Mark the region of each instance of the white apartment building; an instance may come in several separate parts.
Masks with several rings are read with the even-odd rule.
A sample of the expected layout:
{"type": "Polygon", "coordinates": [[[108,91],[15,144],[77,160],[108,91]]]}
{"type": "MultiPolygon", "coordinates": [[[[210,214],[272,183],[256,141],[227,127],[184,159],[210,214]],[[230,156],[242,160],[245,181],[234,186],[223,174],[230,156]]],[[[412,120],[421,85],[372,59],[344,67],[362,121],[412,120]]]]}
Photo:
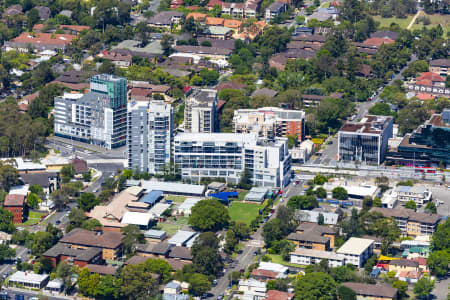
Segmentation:
{"type": "Polygon", "coordinates": [[[291,157],[288,151],[288,143],[287,138],[277,138],[273,141],[258,137],[254,134],[214,133],[210,134],[202,133],[183,133],[175,136],[174,151],[175,163],[180,167],[183,178],[198,182],[203,177],[215,178],[216,177],[223,177],[229,182],[234,183],[238,183],[242,173],[246,168],[250,171],[252,183],[257,186],[276,187],[284,187],[289,182],[291,169],[291,157]]]}
{"type": "Polygon", "coordinates": [[[369,239],[351,237],[351,238],[342,245],[336,252],[336,253],[341,255],[345,258],[346,264],[352,264],[359,268],[361,268],[369,258],[373,255],[374,241],[369,239]]]}
{"type": "Polygon", "coordinates": [[[345,256],[334,252],[328,251],[317,250],[304,248],[297,248],[292,252],[290,254],[290,262],[296,264],[306,265],[315,264],[319,264],[323,258],[324,259],[327,260],[330,267],[335,267],[344,266],[346,263],[345,256]]]}
{"type": "Polygon", "coordinates": [[[397,201],[399,201],[403,203],[403,204],[411,200],[415,202],[418,207],[420,207],[428,202],[432,201],[432,192],[428,189],[422,186],[397,186],[395,191],[397,195],[397,201]]]}
{"type": "Polygon", "coordinates": [[[287,110],[275,107],[262,107],[264,108],[252,109],[243,109],[235,110],[233,120],[233,131],[236,133],[255,133],[262,137],[270,138],[294,135],[298,137],[299,141],[304,140],[305,124],[305,114],[303,111],[293,110],[287,110]]]}
{"type": "Polygon", "coordinates": [[[199,133],[208,133],[215,132],[217,127],[217,91],[210,89],[203,89],[199,90],[195,90],[185,101],[184,126],[185,132],[199,133]]]}
{"type": "Polygon", "coordinates": [[[127,133],[128,167],[132,170],[138,170],[141,172],[147,172],[153,174],[158,173],[163,168],[165,164],[169,163],[171,158],[171,148],[173,140],[173,110],[170,104],[166,104],[162,101],[140,102],[133,102],[128,103],[128,126],[127,133]]]}

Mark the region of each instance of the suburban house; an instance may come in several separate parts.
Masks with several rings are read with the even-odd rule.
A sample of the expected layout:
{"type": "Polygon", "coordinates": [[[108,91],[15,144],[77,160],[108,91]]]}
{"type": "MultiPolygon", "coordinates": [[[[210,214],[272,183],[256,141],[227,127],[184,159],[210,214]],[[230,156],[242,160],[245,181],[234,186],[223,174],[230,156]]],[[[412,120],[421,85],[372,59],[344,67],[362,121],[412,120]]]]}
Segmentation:
{"type": "Polygon", "coordinates": [[[76,38],[76,35],[62,34],[38,33],[34,34],[29,32],[24,32],[20,34],[20,35],[13,39],[4,43],[3,50],[6,51],[15,50],[22,53],[26,53],[30,50],[36,51],[53,50],[60,50],[65,51],[67,46],[76,38]]]}
{"type": "Polygon", "coordinates": [[[35,185],[39,185],[42,187],[45,194],[48,195],[55,190],[59,188],[60,178],[57,172],[38,172],[37,173],[33,173],[21,174],[20,178],[23,184],[30,186],[35,185]]]}
{"type": "Polygon", "coordinates": [[[436,73],[440,75],[441,76],[449,76],[450,74],[450,59],[436,59],[430,61],[430,72],[436,73]]]}
{"type": "Polygon", "coordinates": [[[346,282],[341,284],[353,290],[357,295],[358,300],[362,299],[369,300],[397,300],[397,289],[386,285],[377,285],[362,283],[350,282],[346,282]]]}

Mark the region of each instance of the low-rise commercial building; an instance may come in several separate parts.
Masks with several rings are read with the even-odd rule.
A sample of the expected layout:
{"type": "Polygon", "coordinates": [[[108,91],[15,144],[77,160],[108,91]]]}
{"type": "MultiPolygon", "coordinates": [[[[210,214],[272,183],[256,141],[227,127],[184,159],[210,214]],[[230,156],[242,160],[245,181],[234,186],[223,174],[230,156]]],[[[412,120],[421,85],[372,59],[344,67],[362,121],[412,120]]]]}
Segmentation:
{"type": "Polygon", "coordinates": [[[431,236],[436,230],[438,225],[441,220],[440,216],[436,214],[417,213],[410,209],[392,209],[375,207],[370,210],[370,212],[376,212],[380,213],[385,217],[391,217],[395,219],[400,230],[402,235],[409,235],[416,236],[420,235],[431,236]]]}
{"type": "Polygon", "coordinates": [[[257,186],[278,187],[284,187],[290,180],[291,157],[288,151],[288,143],[287,138],[277,138],[273,141],[260,138],[253,134],[242,134],[220,133],[209,134],[203,133],[196,134],[192,133],[179,134],[175,138],[175,164],[179,166],[181,170],[182,177],[194,181],[198,182],[204,177],[214,178],[215,177],[223,177],[229,182],[234,183],[238,183],[244,170],[248,170],[252,183],[257,186]]]}
{"type": "Polygon", "coordinates": [[[361,268],[365,263],[373,254],[374,242],[373,240],[352,237],[344,243],[335,253],[340,254],[345,258],[347,264],[352,264],[359,268],[361,268]]]}
{"type": "Polygon", "coordinates": [[[29,288],[40,289],[41,289],[46,286],[49,280],[49,275],[47,274],[36,274],[29,271],[17,271],[8,278],[8,282],[11,284],[17,285],[29,288]]]}
{"type": "Polygon", "coordinates": [[[388,140],[393,136],[393,118],[391,117],[367,115],[359,123],[351,123],[347,122],[338,132],[338,151],[339,159],[343,161],[351,161],[364,162],[370,164],[380,165],[384,160],[388,145],[388,140]]]}
{"type": "Polygon", "coordinates": [[[432,193],[428,188],[421,186],[397,186],[396,189],[397,197],[397,201],[401,201],[399,202],[405,203],[409,201],[413,201],[415,202],[417,207],[420,207],[424,205],[428,202],[432,201],[432,193]]]}

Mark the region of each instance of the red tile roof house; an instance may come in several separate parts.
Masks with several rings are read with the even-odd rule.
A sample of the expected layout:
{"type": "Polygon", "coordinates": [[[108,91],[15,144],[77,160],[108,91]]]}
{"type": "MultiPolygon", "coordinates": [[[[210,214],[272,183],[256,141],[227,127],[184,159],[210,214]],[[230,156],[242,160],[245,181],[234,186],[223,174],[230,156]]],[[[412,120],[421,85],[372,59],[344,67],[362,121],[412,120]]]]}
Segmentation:
{"type": "Polygon", "coordinates": [[[25,203],[25,195],[8,194],[5,198],[3,206],[4,209],[9,211],[14,215],[13,219],[13,223],[22,223],[23,221],[23,214],[25,203]]]}
{"type": "Polygon", "coordinates": [[[294,298],[294,294],[292,293],[284,292],[276,290],[269,290],[265,299],[263,300],[293,300],[294,298]]]}
{"type": "Polygon", "coordinates": [[[152,91],[151,89],[139,88],[132,88],[130,92],[130,98],[131,100],[140,101],[150,101],[152,98],[152,91]]]}
{"type": "Polygon", "coordinates": [[[423,72],[420,76],[416,78],[416,84],[421,85],[425,85],[440,86],[445,87],[445,78],[436,73],[430,72],[423,72]]]}
{"type": "Polygon", "coordinates": [[[30,48],[34,50],[40,51],[49,50],[60,50],[65,51],[67,46],[77,37],[75,35],[63,34],[59,34],[41,33],[33,34],[28,32],[24,32],[17,37],[9,41],[5,42],[3,48],[5,51],[16,50],[23,53],[27,53],[30,48]]]}

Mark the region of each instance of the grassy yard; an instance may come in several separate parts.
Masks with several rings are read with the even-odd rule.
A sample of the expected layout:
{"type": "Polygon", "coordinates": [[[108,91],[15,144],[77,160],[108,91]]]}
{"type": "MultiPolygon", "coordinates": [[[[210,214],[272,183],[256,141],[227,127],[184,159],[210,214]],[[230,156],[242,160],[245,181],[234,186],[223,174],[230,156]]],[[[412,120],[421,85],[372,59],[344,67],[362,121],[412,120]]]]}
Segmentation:
{"type": "Polygon", "coordinates": [[[262,205],[252,204],[251,203],[233,202],[229,208],[229,214],[231,218],[231,220],[236,221],[242,221],[249,225],[252,220],[255,219],[259,212],[260,207],[262,210],[263,206],[262,205]]]}
{"type": "Polygon", "coordinates": [[[377,15],[378,16],[373,16],[374,20],[380,22],[380,27],[390,27],[391,23],[395,23],[399,25],[402,29],[406,29],[413,17],[414,16],[408,16],[408,17],[404,19],[400,19],[395,17],[389,18],[382,18],[381,16],[377,15]]]}
{"type": "Polygon", "coordinates": [[[281,255],[275,254],[266,254],[271,260],[273,263],[277,263],[282,265],[294,267],[300,268],[304,268],[307,266],[296,264],[292,264],[294,263],[287,262],[282,259],[281,255]]]}
{"type": "Polygon", "coordinates": [[[29,211],[29,213],[27,221],[23,223],[23,225],[28,226],[34,225],[38,223],[41,219],[42,216],[46,214],[45,213],[41,213],[32,211],[29,211]]]}
{"type": "Polygon", "coordinates": [[[184,225],[188,225],[188,223],[189,217],[177,217],[176,219],[171,217],[166,222],[160,223],[157,224],[157,228],[161,230],[165,231],[170,235],[174,234],[177,232],[177,228],[182,229],[184,225]]]}
{"type": "Polygon", "coordinates": [[[176,229],[181,227],[177,225],[165,222],[166,223],[158,223],[157,228],[157,229],[165,231],[168,235],[172,235],[176,233],[178,229],[176,229]]]}
{"type": "MultiPolygon", "coordinates": [[[[431,22],[432,23],[428,25],[425,27],[429,28],[437,26],[439,23],[442,27],[444,32],[444,37],[445,39],[446,35],[450,30],[450,15],[443,15],[437,14],[429,15],[422,12],[421,16],[425,16],[429,18],[431,22]]],[[[424,25],[422,23],[418,24],[414,23],[411,28],[413,30],[417,29],[421,29],[424,25]]]]}
{"type": "Polygon", "coordinates": [[[166,200],[170,200],[174,202],[175,203],[183,203],[186,199],[187,198],[183,196],[169,195],[166,198],[166,200]]]}
{"type": "Polygon", "coordinates": [[[244,191],[242,192],[241,192],[238,194],[238,198],[233,201],[240,201],[240,202],[244,201],[245,197],[248,193],[248,191],[244,191]]]}

